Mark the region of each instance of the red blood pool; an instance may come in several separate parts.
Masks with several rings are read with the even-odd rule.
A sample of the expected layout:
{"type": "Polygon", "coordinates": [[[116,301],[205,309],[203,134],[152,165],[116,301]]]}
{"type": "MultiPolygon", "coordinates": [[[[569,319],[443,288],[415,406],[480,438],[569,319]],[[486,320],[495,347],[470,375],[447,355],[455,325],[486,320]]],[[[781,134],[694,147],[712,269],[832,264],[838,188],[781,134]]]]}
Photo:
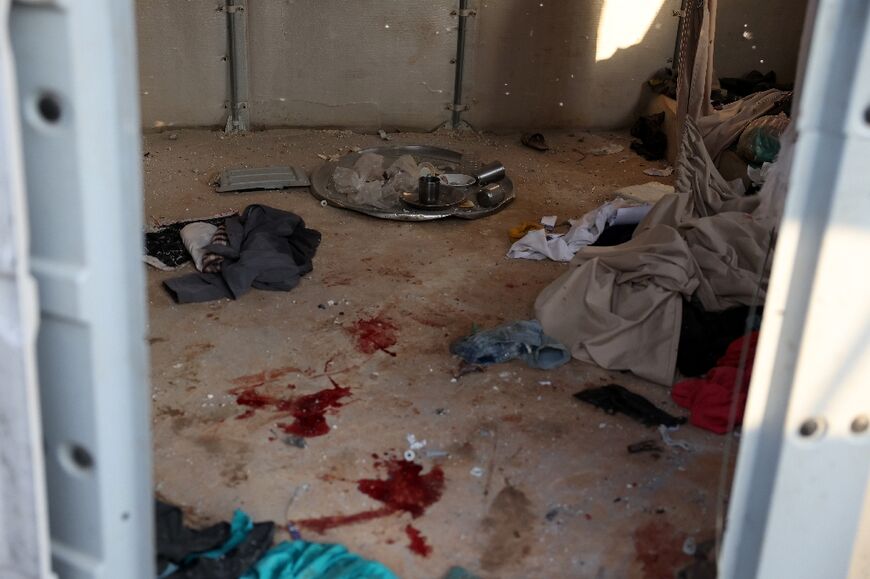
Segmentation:
{"type": "Polygon", "coordinates": [[[425,509],[439,500],[443,491],[444,483],[444,475],[440,467],[436,466],[427,475],[422,475],[422,466],[415,463],[403,460],[391,460],[386,465],[388,476],[387,480],[371,479],[363,479],[358,482],[358,489],[365,494],[383,503],[396,511],[405,511],[410,513],[416,518],[423,514],[425,509]]]}
{"type": "Polygon", "coordinates": [[[415,518],[421,516],[427,508],[439,500],[443,492],[445,482],[443,472],[440,467],[435,467],[428,473],[422,475],[422,467],[412,462],[394,459],[386,463],[387,475],[386,480],[374,479],[362,479],[358,481],[357,490],[385,504],[382,508],[365,511],[351,515],[330,516],[296,521],[297,525],[321,534],[332,528],[357,523],[391,515],[398,512],[408,512],[415,518]]]}
{"type": "Polygon", "coordinates": [[[279,424],[280,428],[286,433],[304,437],[313,437],[329,434],[330,428],[326,420],[325,413],[330,409],[339,408],[343,405],[341,400],[351,394],[350,388],[343,388],[330,379],[333,384],[333,388],[297,398],[293,403],[290,411],[295,420],[292,424],[279,424]]]}
{"type": "Polygon", "coordinates": [[[427,543],[425,538],[418,529],[409,524],[406,526],[405,531],[411,543],[408,546],[411,551],[423,557],[427,557],[432,551],[432,547],[427,543]]]}
{"type": "Polygon", "coordinates": [[[356,340],[356,346],[359,351],[366,354],[372,354],[380,350],[392,356],[397,354],[386,350],[395,345],[397,341],[396,333],[397,329],[395,325],[387,319],[378,316],[373,318],[359,320],[354,323],[349,330],[356,340]]]}
{"type": "MultiPolygon", "coordinates": [[[[304,437],[312,437],[326,435],[330,430],[325,415],[327,411],[339,408],[343,405],[341,400],[351,394],[350,388],[343,388],[330,378],[333,387],[316,393],[294,398],[282,398],[262,393],[258,390],[259,386],[240,387],[229,391],[236,396],[236,403],[248,409],[236,419],[245,419],[254,416],[258,409],[268,409],[281,415],[294,417],[294,422],[289,424],[277,424],[284,432],[304,437]]],[[[286,386],[292,389],[294,385],[286,386]]]]}

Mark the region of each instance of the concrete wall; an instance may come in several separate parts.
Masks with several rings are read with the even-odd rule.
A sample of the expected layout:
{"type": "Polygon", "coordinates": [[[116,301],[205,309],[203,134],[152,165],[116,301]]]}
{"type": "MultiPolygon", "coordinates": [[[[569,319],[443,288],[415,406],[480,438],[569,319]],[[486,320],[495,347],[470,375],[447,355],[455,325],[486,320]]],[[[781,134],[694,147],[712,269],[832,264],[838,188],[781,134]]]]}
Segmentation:
{"type": "Polygon", "coordinates": [[[274,0],[266,2],[249,1],[249,59],[251,71],[251,121],[257,125],[336,126],[355,128],[434,128],[446,119],[445,105],[452,98],[453,68],[451,63],[456,47],[455,18],[450,15],[454,0],[413,1],[395,0],[274,0]]]}
{"type": "Polygon", "coordinates": [[[738,77],[754,69],[765,73],[771,70],[776,71],[778,82],[791,83],[795,81],[797,61],[804,19],[807,7],[807,0],[720,0],[715,51],[715,62],[717,74],[721,77],[738,77]]]}
{"type": "MultiPolygon", "coordinates": [[[[453,64],[456,40],[456,0],[252,0],[248,8],[251,121],[257,126],[304,126],[430,130],[449,119],[453,88],[453,64]]],[[[567,126],[610,128],[629,125],[646,95],[643,84],[652,72],[667,64],[673,52],[677,21],[672,12],[680,7],[679,0],[471,0],[477,15],[469,19],[465,102],[471,108],[463,117],[478,128],[497,130],[567,126]],[[651,21],[635,39],[603,58],[598,50],[603,15],[609,4],[611,24],[632,28],[643,10],[651,21]]],[[[138,0],[140,59],[144,127],[166,124],[179,126],[222,125],[226,114],[225,14],[218,10],[221,0],[138,0]]],[[[724,37],[717,46],[720,74],[742,74],[755,66],[751,63],[760,54],[785,77],[793,74],[803,13],[784,6],[807,0],[720,1],[720,26],[724,37]],[[745,21],[753,28],[757,51],[748,50],[742,35],[745,21]],[[796,34],[774,34],[786,19],[796,34]]]]}
{"type": "MultiPolygon", "coordinates": [[[[678,21],[671,13],[680,8],[681,0],[664,0],[639,44],[620,49],[610,57],[600,61],[597,49],[605,0],[580,1],[498,0],[481,3],[478,16],[474,19],[473,38],[469,54],[468,93],[472,109],[466,117],[473,125],[488,128],[579,126],[593,128],[609,128],[629,125],[644,94],[643,84],[655,70],[668,65],[668,59],[673,57],[678,21]]],[[[635,15],[626,13],[619,17],[630,19],[635,15]]],[[[656,0],[640,0],[648,4],[657,4],[656,0]]]]}
{"type": "Polygon", "coordinates": [[[226,15],[217,9],[221,4],[219,0],[137,0],[137,9],[141,104],[144,129],[165,125],[199,126],[222,125],[226,119],[225,102],[228,94],[226,52],[226,15]]]}

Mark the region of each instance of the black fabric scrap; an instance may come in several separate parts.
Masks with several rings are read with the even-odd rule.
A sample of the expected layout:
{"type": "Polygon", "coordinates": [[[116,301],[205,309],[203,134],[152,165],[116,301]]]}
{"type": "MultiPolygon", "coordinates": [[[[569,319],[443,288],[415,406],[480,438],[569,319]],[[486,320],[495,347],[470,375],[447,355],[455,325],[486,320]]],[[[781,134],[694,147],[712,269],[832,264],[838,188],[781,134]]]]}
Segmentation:
{"type": "Polygon", "coordinates": [[[158,574],[162,573],[169,562],[179,566],[188,554],[208,551],[220,547],[230,538],[230,525],[225,522],[219,523],[201,530],[190,529],[184,526],[182,511],[177,507],[158,500],[155,506],[155,525],[158,574]]]}
{"type": "Polygon", "coordinates": [[[650,161],[664,159],[667,153],[667,136],[663,129],[665,118],[665,112],[652,115],[639,117],[631,128],[631,135],[639,140],[632,143],[630,147],[635,152],[650,161]]]}
{"type": "Polygon", "coordinates": [[[665,450],[654,440],[644,440],[639,442],[627,445],[627,452],[630,454],[635,454],[647,452],[660,453],[665,450]]]}
{"type": "Polygon", "coordinates": [[[240,216],[227,217],[225,224],[229,245],[213,244],[205,247],[206,251],[220,255],[224,257],[220,273],[195,273],[167,280],[164,285],[174,300],[180,303],[203,302],[226,298],[237,299],[252,288],[275,291],[289,291],[297,286],[303,276],[313,270],[312,260],[322,237],[318,231],[306,228],[302,218],[292,213],[261,205],[250,205],[240,216]]]}
{"type": "Polygon", "coordinates": [[[746,321],[750,311],[749,307],[738,307],[719,312],[707,312],[698,304],[684,299],[677,359],[677,368],[682,375],[689,377],[702,376],[715,366],[730,344],[745,333],[746,321]]]}
{"type": "Polygon", "coordinates": [[[269,522],[255,524],[243,543],[223,557],[215,559],[201,558],[197,559],[193,565],[170,575],[170,579],[238,579],[248,570],[272,547],[274,531],[274,523],[269,522]]]}
{"type": "Polygon", "coordinates": [[[157,258],[165,265],[171,267],[177,267],[191,260],[190,254],[185,247],[180,234],[181,229],[190,223],[199,222],[205,222],[214,225],[221,225],[226,217],[219,217],[210,219],[182,221],[166,225],[155,231],[145,233],[145,247],[146,255],[157,258]]]}
{"type": "Polygon", "coordinates": [[[575,393],[574,397],[581,401],[591,404],[610,414],[622,413],[647,426],[664,425],[668,427],[673,427],[686,423],[686,417],[676,417],[658,408],[644,397],[634,393],[619,385],[610,384],[600,387],[592,388],[575,393]]]}
{"type": "Polygon", "coordinates": [[[610,246],[616,246],[631,240],[638,224],[620,224],[616,225],[610,225],[606,227],[595,242],[590,245],[594,246],[599,246],[603,247],[610,246]]]}

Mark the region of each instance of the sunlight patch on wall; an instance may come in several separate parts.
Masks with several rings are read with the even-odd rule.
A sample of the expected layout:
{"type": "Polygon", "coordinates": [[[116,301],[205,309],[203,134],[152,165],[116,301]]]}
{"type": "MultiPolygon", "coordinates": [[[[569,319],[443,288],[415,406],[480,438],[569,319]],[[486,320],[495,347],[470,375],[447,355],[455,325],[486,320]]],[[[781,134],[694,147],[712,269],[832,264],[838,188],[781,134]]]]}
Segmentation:
{"type": "Polygon", "coordinates": [[[596,57],[596,62],[606,60],[614,56],[618,50],[635,46],[641,42],[664,4],[665,0],[605,0],[602,9],[597,36],[596,57]]]}

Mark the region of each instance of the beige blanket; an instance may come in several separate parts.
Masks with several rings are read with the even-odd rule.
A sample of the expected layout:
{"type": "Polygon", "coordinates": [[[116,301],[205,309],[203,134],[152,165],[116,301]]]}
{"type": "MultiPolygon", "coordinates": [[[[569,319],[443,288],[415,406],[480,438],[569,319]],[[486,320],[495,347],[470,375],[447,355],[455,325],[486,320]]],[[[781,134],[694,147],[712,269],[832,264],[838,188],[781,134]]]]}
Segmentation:
{"type": "MultiPolygon", "coordinates": [[[[694,297],[707,311],[718,311],[764,298],[768,247],[782,207],[785,178],[777,166],[758,196],[745,197],[742,182],[728,183],[717,171],[713,159],[734,140],[747,123],[768,111],[784,93],[774,91],[762,92],[715,112],[709,104],[712,69],[712,39],[715,35],[716,0],[709,0],[683,24],[693,37],[682,48],[690,57],[683,62],[682,73],[692,75],[691,82],[680,79],[678,109],[682,126],[675,193],[661,199],[638,227],[631,242],[615,247],[587,247],[572,259],[569,270],[547,287],[537,298],[534,310],[546,333],[567,345],[575,358],[610,369],[630,371],[653,382],[670,385],[674,377],[680,330],[683,298],[694,297]]],[[[781,157],[789,159],[793,132],[785,135],[781,157]]]]}

